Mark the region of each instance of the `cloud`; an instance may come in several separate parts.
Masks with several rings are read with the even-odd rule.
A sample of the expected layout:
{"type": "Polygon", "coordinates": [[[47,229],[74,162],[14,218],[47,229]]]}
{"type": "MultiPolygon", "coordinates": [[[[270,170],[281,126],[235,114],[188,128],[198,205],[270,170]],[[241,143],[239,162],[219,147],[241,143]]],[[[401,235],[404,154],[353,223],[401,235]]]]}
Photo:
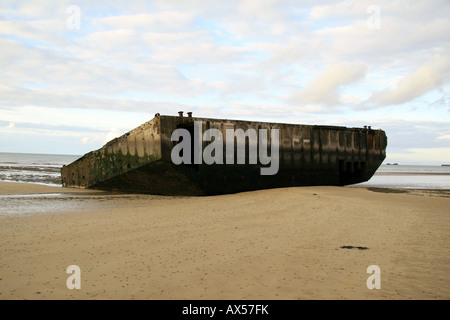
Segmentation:
{"type": "Polygon", "coordinates": [[[122,134],[119,130],[115,128],[111,128],[109,132],[104,136],[103,143],[105,144],[110,141],[122,135],[122,134]]]}
{"type": "Polygon", "coordinates": [[[449,45],[446,35],[450,27],[450,20],[446,17],[450,8],[450,2],[443,0],[417,1],[406,4],[402,1],[343,1],[336,3],[325,2],[312,7],[307,18],[313,30],[310,36],[325,40],[327,44],[326,49],[320,51],[321,56],[332,61],[345,59],[349,61],[353,59],[363,60],[367,63],[377,64],[377,70],[381,70],[387,67],[392,71],[392,66],[401,62],[402,67],[407,66],[411,67],[423,62],[429,52],[447,54],[449,45]],[[367,10],[374,5],[380,11],[379,28],[375,30],[367,26],[374,13],[367,10]]]}
{"type": "Polygon", "coordinates": [[[366,75],[367,66],[362,63],[357,63],[343,62],[331,66],[308,84],[291,98],[291,100],[302,104],[315,104],[327,106],[333,106],[341,104],[340,97],[340,93],[339,91],[342,87],[362,79],[366,75]]]}
{"type": "Polygon", "coordinates": [[[161,11],[158,12],[135,14],[104,17],[92,19],[91,24],[95,27],[105,28],[136,29],[140,28],[146,30],[151,30],[154,32],[177,32],[181,29],[189,27],[192,22],[194,17],[191,12],[173,11],[161,11]]]}
{"type": "Polygon", "coordinates": [[[437,136],[437,140],[450,140],[450,135],[443,135],[438,137],[437,136]]]}
{"type": "Polygon", "coordinates": [[[440,86],[450,80],[450,57],[438,57],[423,65],[413,73],[400,80],[395,88],[387,88],[381,91],[377,91],[373,92],[369,99],[362,104],[365,106],[382,106],[400,104],[410,101],[430,91],[440,88],[440,86]]]}
{"type": "Polygon", "coordinates": [[[347,20],[350,18],[354,18],[358,17],[360,18],[365,16],[368,3],[365,1],[358,0],[360,1],[342,1],[337,3],[329,4],[316,5],[312,7],[309,13],[309,17],[313,20],[327,20],[331,19],[338,20],[338,19],[347,20]]]}
{"type": "Polygon", "coordinates": [[[6,125],[6,129],[11,129],[15,127],[15,124],[12,122],[11,121],[8,125],[7,127],[6,125]]]}

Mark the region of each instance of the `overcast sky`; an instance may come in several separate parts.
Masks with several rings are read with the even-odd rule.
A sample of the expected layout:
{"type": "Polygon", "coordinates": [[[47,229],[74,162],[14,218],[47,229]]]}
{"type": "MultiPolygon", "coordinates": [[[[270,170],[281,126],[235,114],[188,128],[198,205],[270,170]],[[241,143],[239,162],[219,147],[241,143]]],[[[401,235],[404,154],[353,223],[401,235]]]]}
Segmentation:
{"type": "Polygon", "coordinates": [[[49,1],[9,1],[1,0],[0,10],[0,152],[16,152],[82,154],[99,148],[106,142],[153,118],[155,113],[175,115],[181,110],[193,112],[193,116],[305,124],[323,124],[353,126],[369,125],[385,130],[388,136],[387,162],[426,164],[450,163],[450,2],[445,0],[403,1],[342,1],[256,0],[234,1],[189,0],[167,1],[49,1]]]}

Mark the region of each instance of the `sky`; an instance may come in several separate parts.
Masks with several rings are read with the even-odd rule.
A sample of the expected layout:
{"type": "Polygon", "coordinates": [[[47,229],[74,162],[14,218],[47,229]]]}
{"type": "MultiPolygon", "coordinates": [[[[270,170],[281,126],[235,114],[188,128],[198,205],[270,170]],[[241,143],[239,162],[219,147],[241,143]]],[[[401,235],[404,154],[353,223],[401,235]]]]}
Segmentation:
{"type": "Polygon", "coordinates": [[[388,137],[387,162],[406,164],[450,164],[450,0],[398,1],[245,0],[241,1],[188,0],[158,1],[104,1],[66,0],[15,1],[1,0],[0,7],[0,152],[48,153],[81,155],[100,148],[108,141],[152,119],[155,114],[176,115],[182,110],[203,117],[302,124],[336,125],[354,127],[368,125],[385,130],[388,137]]]}

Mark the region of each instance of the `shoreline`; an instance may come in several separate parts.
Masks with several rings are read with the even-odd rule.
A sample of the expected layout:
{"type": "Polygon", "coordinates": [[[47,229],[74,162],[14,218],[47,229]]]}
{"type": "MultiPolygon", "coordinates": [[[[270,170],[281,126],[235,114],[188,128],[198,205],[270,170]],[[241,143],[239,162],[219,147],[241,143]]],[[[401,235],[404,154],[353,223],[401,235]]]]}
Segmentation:
{"type": "Polygon", "coordinates": [[[79,189],[68,190],[68,188],[64,188],[61,186],[57,186],[49,185],[41,183],[25,182],[5,181],[0,181],[0,195],[28,194],[56,193],[82,192],[85,190],[79,189]]]}
{"type": "Polygon", "coordinates": [[[398,193],[348,187],[300,187],[263,190],[227,195],[204,197],[177,197],[134,194],[113,194],[91,190],[18,184],[14,186],[0,182],[0,194],[19,195],[18,199],[9,199],[12,205],[26,208],[32,200],[48,209],[41,214],[7,215],[0,219],[0,253],[2,257],[0,267],[0,299],[149,299],[153,300],[192,299],[196,300],[217,299],[291,300],[302,299],[385,299],[450,299],[450,265],[450,221],[448,192],[421,190],[398,193]],[[81,290],[68,290],[66,268],[77,264],[81,270],[81,290]],[[369,275],[365,270],[372,265],[380,266],[381,273],[381,289],[369,290],[365,284],[369,275]],[[30,200],[19,196],[27,192],[38,196],[30,200]],[[45,196],[55,191],[61,196],[45,196]]]}
{"type": "MultiPolygon", "coordinates": [[[[51,193],[55,193],[68,194],[72,193],[81,194],[87,194],[91,193],[96,194],[137,194],[146,195],[145,193],[138,193],[122,191],[116,191],[95,189],[64,187],[61,185],[53,185],[41,183],[29,182],[20,182],[4,180],[0,180],[0,195],[16,195],[21,194],[25,195],[51,193]]],[[[336,188],[350,188],[365,189],[376,192],[395,193],[426,192],[433,192],[447,194],[450,190],[445,188],[423,188],[411,187],[387,186],[355,185],[349,185],[345,186],[336,186],[336,188]]],[[[247,192],[252,192],[264,190],[271,190],[297,188],[331,187],[329,186],[305,186],[303,187],[291,187],[267,189],[256,190],[247,192]]],[[[207,196],[192,196],[193,198],[198,197],[209,197],[207,196]]]]}

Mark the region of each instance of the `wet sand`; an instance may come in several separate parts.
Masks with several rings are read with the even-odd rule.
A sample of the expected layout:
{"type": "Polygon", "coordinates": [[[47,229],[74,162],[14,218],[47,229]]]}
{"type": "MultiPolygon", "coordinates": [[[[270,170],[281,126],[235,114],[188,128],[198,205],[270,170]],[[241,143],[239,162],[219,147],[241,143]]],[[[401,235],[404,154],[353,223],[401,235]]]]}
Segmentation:
{"type": "Polygon", "coordinates": [[[450,299],[450,191],[415,190],[397,193],[387,190],[344,187],[313,187],[276,189],[209,197],[170,197],[146,195],[118,194],[24,184],[0,182],[1,201],[0,212],[0,299],[284,299],[450,299]],[[68,290],[66,268],[77,264],[81,270],[81,290],[68,290]],[[368,290],[365,282],[370,275],[365,271],[370,264],[380,266],[381,289],[368,290]]]}

